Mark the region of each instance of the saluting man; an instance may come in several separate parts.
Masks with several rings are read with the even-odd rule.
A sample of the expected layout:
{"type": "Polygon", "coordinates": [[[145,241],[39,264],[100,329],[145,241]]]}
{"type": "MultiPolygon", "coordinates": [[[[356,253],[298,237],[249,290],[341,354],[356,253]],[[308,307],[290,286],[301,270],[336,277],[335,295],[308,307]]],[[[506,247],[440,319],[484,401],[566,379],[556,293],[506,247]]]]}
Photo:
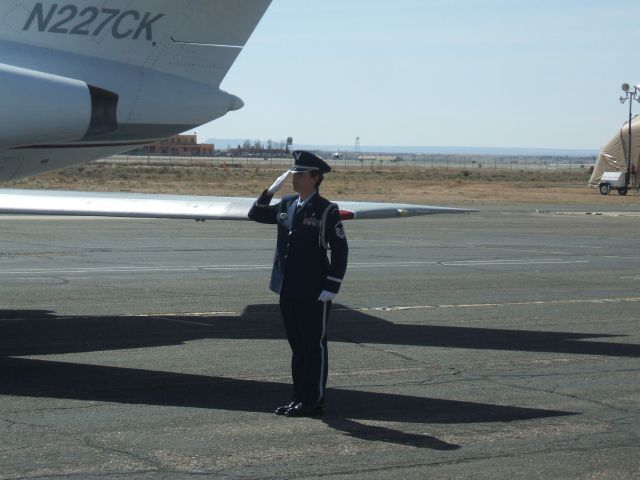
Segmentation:
{"type": "Polygon", "coordinates": [[[277,243],[270,285],[271,290],[280,295],[280,308],[287,336],[292,352],[291,364],[294,392],[292,401],[276,409],[275,414],[293,417],[321,415],[324,411],[324,401],[328,367],[327,336],[327,321],[332,302],[339,290],[347,268],[348,245],[337,205],[320,196],[319,187],[331,167],[319,157],[307,151],[294,151],[294,167],[281,175],[270,188],[264,191],[254,204],[249,213],[249,218],[257,222],[277,225],[277,243]],[[297,195],[284,196],[278,204],[270,205],[273,196],[282,186],[290,172],[293,176],[293,188],[297,195]],[[331,260],[326,256],[329,249],[331,253],[331,260]]]}

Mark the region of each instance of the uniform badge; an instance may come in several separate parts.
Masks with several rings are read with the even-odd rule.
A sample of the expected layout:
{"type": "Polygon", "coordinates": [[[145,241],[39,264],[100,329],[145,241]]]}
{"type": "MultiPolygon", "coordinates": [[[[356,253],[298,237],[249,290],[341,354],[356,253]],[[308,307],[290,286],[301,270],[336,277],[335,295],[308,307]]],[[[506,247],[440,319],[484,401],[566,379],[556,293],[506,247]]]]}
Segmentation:
{"type": "Polygon", "coordinates": [[[316,228],[320,226],[320,221],[318,220],[313,216],[311,217],[305,217],[303,220],[303,225],[314,227],[316,227],[316,228]]]}
{"type": "Polygon", "coordinates": [[[286,213],[281,213],[279,217],[281,221],[282,220],[287,220],[288,218],[288,214],[286,213]]]}
{"type": "Polygon", "coordinates": [[[335,227],[335,232],[337,237],[341,239],[343,239],[346,237],[343,224],[341,223],[343,222],[338,222],[335,227]]]}

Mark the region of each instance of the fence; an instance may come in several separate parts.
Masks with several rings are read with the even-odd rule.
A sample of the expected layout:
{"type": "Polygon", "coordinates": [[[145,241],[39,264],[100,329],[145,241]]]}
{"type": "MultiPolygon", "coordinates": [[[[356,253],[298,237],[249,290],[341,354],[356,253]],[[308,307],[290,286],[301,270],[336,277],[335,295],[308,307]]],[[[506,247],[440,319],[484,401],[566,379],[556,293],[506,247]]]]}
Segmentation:
{"type": "MultiPolygon", "coordinates": [[[[331,159],[327,162],[337,169],[352,169],[407,168],[468,170],[481,169],[555,172],[577,170],[586,170],[595,165],[596,157],[519,157],[497,156],[455,155],[416,155],[392,157],[385,155],[364,155],[358,158],[331,159]]],[[[161,156],[118,155],[97,161],[99,163],[118,165],[153,166],[191,166],[241,168],[260,168],[285,167],[292,164],[291,158],[237,157],[181,157],[161,156]]]]}

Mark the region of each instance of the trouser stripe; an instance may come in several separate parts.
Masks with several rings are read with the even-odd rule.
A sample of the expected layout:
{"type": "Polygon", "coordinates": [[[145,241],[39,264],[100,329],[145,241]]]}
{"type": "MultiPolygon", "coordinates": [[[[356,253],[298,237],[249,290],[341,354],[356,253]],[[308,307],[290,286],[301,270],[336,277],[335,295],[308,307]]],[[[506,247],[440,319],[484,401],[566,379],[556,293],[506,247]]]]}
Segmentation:
{"type": "Polygon", "coordinates": [[[325,363],[325,355],[324,340],[326,335],[327,315],[327,306],[328,302],[322,302],[323,304],[322,329],[322,333],[320,339],[320,348],[321,352],[320,363],[319,390],[319,396],[317,402],[320,402],[324,397],[324,375],[326,366],[325,363]]]}

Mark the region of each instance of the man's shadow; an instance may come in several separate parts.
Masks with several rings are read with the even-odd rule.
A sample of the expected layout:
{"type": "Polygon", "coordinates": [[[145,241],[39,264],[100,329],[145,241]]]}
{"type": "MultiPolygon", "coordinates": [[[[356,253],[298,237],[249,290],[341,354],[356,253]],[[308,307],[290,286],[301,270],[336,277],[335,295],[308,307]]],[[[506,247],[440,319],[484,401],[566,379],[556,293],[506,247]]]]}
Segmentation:
{"type": "MultiPolygon", "coordinates": [[[[238,379],[150,370],[81,364],[45,360],[5,357],[0,359],[0,395],[39,398],[51,398],[139,405],[151,405],[211,409],[244,412],[270,413],[290,394],[291,386],[285,383],[238,379]]],[[[507,422],[556,417],[575,414],[571,412],[421,397],[405,395],[332,388],[326,392],[331,408],[320,420],[330,427],[351,436],[366,440],[442,450],[458,449],[458,445],[450,444],[434,437],[407,433],[379,426],[369,425],[365,422],[396,422],[417,424],[444,423],[453,424],[507,422]]],[[[281,421],[295,421],[284,417],[281,421]]]]}
{"type": "MultiPolygon", "coordinates": [[[[156,405],[268,413],[289,396],[291,386],[284,383],[237,379],[130,368],[111,367],[15,357],[170,346],[201,339],[284,339],[277,306],[250,306],[240,316],[94,317],[90,316],[62,317],[46,311],[0,311],[0,395],[87,400],[128,404],[156,405]]],[[[518,421],[572,415],[576,412],[540,409],[334,388],[327,391],[330,410],[321,420],[330,427],[361,439],[443,450],[455,449],[460,447],[429,436],[410,434],[383,427],[369,425],[362,422],[397,422],[419,424],[456,424],[518,421]]],[[[364,313],[337,306],[332,319],[333,341],[521,351],[571,353],[586,355],[640,356],[640,345],[581,340],[611,335],[565,332],[545,332],[422,325],[397,325],[364,313]]]]}

